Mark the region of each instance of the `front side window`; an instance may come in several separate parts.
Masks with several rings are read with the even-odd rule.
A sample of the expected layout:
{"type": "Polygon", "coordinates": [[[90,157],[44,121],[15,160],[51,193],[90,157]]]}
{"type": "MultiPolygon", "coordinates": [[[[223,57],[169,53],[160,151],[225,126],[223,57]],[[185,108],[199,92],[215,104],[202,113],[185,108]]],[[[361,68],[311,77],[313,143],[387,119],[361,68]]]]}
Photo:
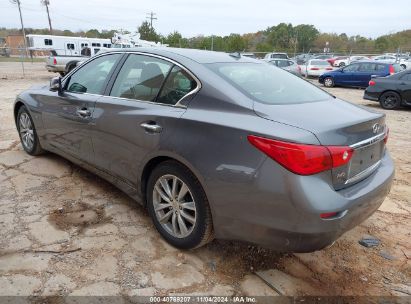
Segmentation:
{"type": "Polygon", "coordinates": [[[209,68],[227,81],[247,96],[258,102],[275,105],[287,104],[306,103],[330,99],[330,95],[313,85],[302,79],[297,78],[292,74],[280,69],[273,69],[270,65],[255,63],[215,63],[207,65],[209,68]]]}
{"type": "Polygon", "coordinates": [[[346,72],[354,72],[358,71],[359,65],[360,64],[352,64],[348,66],[343,69],[345,73],[346,72]]]}
{"type": "Polygon", "coordinates": [[[121,56],[121,54],[112,54],[99,57],[86,64],[73,74],[70,78],[65,86],[67,91],[75,93],[101,94],[104,89],[104,85],[106,81],[108,76],[114,67],[116,62],[121,56]]]}
{"type": "Polygon", "coordinates": [[[173,64],[167,61],[154,57],[142,55],[130,54],[119,73],[111,91],[110,96],[147,101],[154,101],[159,93],[163,83],[173,64]]]}
{"type": "Polygon", "coordinates": [[[164,84],[160,94],[157,100],[160,103],[174,105],[187,94],[196,88],[197,84],[196,82],[185,70],[178,66],[174,66],[167,78],[164,84]]]}

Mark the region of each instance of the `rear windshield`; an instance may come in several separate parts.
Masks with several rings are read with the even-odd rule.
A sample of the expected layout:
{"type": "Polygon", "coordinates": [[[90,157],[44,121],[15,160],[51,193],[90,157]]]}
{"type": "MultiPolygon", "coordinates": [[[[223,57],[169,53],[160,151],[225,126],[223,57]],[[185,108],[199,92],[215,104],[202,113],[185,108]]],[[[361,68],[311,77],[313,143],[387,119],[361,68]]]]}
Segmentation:
{"type": "Polygon", "coordinates": [[[276,105],[283,104],[306,103],[319,101],[329,99],[330,95],[317,87],[302,79],[288,72],[281,69],[275,68],[268,64],[248,63],[214,63],[208,65],[212,70],[225,79],[231,84],[246,95],[256,101],[266,104],[271,104],[276,105]]]}
{"type": "Polygon", "coordinates": [[[272,53],[271,58],[288,59],[288,56],[285,54],[273,54],[272,53]]]}
{"type": "Polygon", "coordinates": [[[396,73],[397,73],[403,70],[403,69],[400,64],[393,64],[395,74],[396,73]]]}

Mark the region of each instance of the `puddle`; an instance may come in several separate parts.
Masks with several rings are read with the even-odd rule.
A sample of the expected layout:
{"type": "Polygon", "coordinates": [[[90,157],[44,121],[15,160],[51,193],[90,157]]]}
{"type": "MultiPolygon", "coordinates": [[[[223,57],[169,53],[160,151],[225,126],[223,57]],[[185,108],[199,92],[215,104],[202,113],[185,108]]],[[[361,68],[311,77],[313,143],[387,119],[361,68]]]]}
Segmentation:
{"type": "Polygon", "coordinates": [[[76,203],[67,202],[57,209],[52,211],[52,212],[49,216],[49,222],[58,228],[62,230],[68,230],[72,228],[77,228],[80,233],[83,229],[88,227],[106,223],[111,221],[111,217],[106,216],[103,206],[94,207],[82,202],[76,203]]]}

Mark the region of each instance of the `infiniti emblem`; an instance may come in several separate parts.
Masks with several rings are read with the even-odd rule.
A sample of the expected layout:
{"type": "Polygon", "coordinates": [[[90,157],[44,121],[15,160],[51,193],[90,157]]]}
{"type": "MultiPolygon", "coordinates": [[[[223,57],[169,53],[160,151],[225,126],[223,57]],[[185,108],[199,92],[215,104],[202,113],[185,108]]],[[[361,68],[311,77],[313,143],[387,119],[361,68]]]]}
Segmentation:
{"type": "Polygon", "coordinates": [[[372,130],[374,134],[377,134],[379,131],[381,127],[381,125],[377,123],[376,123],[372,126],[372,130]]]}

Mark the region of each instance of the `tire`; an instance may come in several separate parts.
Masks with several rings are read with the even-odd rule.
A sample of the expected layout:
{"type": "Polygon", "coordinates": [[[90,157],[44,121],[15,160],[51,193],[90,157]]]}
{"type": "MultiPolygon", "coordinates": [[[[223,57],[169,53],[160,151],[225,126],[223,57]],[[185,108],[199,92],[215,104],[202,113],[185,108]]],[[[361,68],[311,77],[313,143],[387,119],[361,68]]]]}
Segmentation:
{"type": "Polygon", "coordinates": [[[63,72],[59,72],[59,75],[62,77],[66,76],[65,75],[65,73],[63,72]]]}
{"type": "Polygon", "coordinates": [[[146,192],[147,202],[147,209],[157,230],[168,243],[177,248],[182,249],[191,249],[203,246],[213,239],[213,228],[211,212],[206,195],[200,183],[190,170],[176,161],[165,161],[154,168],[148,180],[146,192]],[[183,185],[187,187],[188,191],[179,199],[180,194],[184,194],[183,185]],[[174,181],[176,190],[172,194],[174,181]],[[161,223],[160,218],[166,219],[161,223]],[[192,201],[194,204],[187,204],[192,201]],[[172,196],[173,200],[168,199],[172,196]],[[158,189],[162,192],[161,195],[158,189]]]}
{"type": "Polygon", "coordinates": [[[339,67],[344,67],[345,65],[344,61],[343,63],[342,61],[339,65],[339,67]]]}
{"type": "Polygon", "coordinates": [[[335,84],[333,78],[331,77],[326,77],[324,80],[324,86],[327,87],[334,87],[335,84]]]}
{"type": "Polygon", "coordinates": [[[387,110],[391,110],[399,108],[401,105],[401,98],[399,94],[393,91],[390,91],[386,92],[381,95],[379,100],[381,107],[387,110]]]}
{"type": "Polygon", "coordinates": [[[400,66],[403,70],[407,70],[405,69],[407,68],[405,64],[401,64],[400,66]]]}
{"type": "Polygon", "coordinates": [[[17,128],[22,146],[26,153],[35,156],[44,153],[44,151],[41,146],[39,141],[35,127],[32,118],[30,114],[25,106],[20,106],[17,116],[16,121],[17,128]]]}

